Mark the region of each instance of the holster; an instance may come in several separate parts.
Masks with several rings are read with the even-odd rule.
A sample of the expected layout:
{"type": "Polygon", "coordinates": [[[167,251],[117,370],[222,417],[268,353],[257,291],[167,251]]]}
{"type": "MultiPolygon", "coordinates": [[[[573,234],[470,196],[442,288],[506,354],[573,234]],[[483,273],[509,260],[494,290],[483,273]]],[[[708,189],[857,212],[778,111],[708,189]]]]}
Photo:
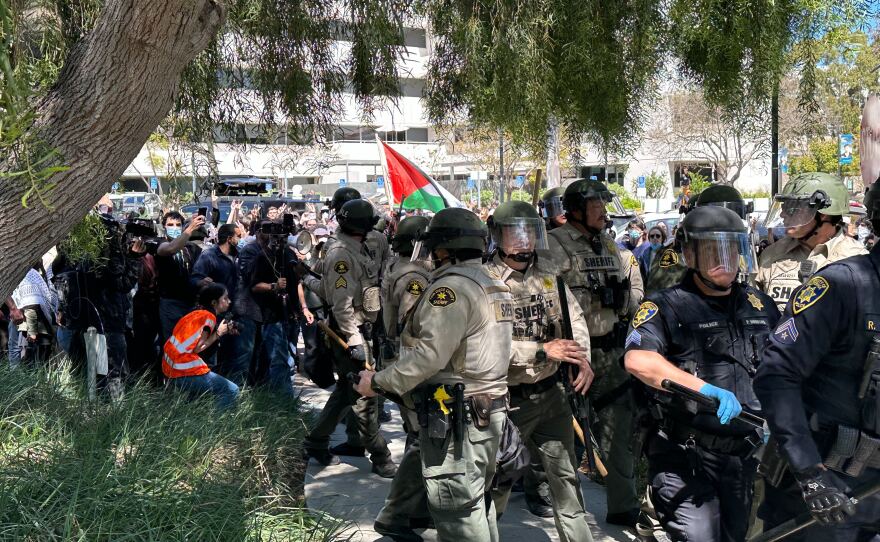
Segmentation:
{"type": "Polygon", "coordinates": [[[771,435],[763,451],[758,468],[758,472],[768,483],[774,487],[779,487],[784,475],[788,468],[788,464],[781,455],[777,440],[771,435]]]}

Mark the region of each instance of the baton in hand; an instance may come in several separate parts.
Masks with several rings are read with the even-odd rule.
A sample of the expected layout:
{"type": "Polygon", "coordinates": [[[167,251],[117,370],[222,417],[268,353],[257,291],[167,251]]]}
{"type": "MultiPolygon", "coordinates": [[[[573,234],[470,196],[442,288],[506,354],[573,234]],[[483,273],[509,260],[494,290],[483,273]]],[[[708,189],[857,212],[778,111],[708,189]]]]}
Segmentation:
{"type": "MultiPolygon", "coordinates": [[[[713,409],[717,409],[719,405],[718,399],[714,398],[693,390],[668,379],[664,379],[661,383],[661,387],[665,390],[713,409]]],[[[765,420],[757,415],[744,411],[742,411],[736,418],[756,428],[763,429],[765,425],[765,420]]]]}

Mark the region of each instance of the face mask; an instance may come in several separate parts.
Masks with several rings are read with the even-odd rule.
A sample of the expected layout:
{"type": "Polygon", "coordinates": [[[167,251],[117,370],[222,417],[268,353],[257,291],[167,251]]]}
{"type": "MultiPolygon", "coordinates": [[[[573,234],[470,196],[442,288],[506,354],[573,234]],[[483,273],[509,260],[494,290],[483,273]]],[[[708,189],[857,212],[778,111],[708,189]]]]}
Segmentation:
{"type": "Polygon", "coordinates": [[[171,239],[175,239],[179,237],[182,232],[182,228],[178,226],[170,226],[166,228],[166,233],[167,237],[171,239]]]}
{"type": "Polygon", "coordinates": [[[237,248],[240,249],[244,248],[247,244],[248,242],[247,238],[240,238],[237,244],[237,248]]]}
{"type": "Polygon", "coordinates": [[[650,244],[652,250],[657,250],[661,247],[661,243],[660,242],[652,241],[650,244]]]}

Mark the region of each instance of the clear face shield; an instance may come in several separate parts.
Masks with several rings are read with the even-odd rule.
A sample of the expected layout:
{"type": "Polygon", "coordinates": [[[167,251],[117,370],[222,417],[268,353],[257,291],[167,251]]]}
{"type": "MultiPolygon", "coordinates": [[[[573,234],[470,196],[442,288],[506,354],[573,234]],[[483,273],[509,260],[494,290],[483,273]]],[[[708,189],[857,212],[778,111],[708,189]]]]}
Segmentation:
{"type": "Polygon", "coordinates": [[[809,224],[815,219],[817,211],[816,205],[811,202],[811,198],[807,197],[798,197],[776,196],[773,204],[765,220],[764,225],[767,229],[780,228],[797,228],[809,224]]]}
{"type": "Polygon", "coordinates": [[[553,218],[564,214],[563,202],[561,197],[554,197],[547,201],[545,201],[541,207],[541,213],[543,218],[553,218]]]}
{"type": "Polygon", "coordinates": [[[511,256],[518,261],[528,261],[536,251],[547,250],[548,244],[545,225],[543,220],[535,218],[508,218],[493,222],[491,230],[493,242],[504,255],[511,256]],[[515,258],[518,254],[523,256],[519,259],[515,258]]]}
{"type": "Polygon", "coordinates": [[[690,234],[684,244],[683,255],[686,265],[698,271],[702,277],[720,285],[729,285],[734,281],[738,273],[749,274],[755,272],[755,255],[747,233],[718,232],[690,234]]]}

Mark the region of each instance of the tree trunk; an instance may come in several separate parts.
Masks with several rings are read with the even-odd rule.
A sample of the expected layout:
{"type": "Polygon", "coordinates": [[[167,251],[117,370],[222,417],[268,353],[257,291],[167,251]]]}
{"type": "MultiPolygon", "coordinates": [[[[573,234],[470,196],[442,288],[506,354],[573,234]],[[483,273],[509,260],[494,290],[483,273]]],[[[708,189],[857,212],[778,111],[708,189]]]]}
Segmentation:
{"type": "Polygon", "coordinates": [[[29,199],[29,209],[22,206],[21,199],[27,188],[20,183],[4,180],[0,197],[0,302],[9,295],[25,274],[28,267],[67,234],[111,187],[135,157],[150,135],[172,106],[182,71],[192,59],[210,43],[225,19],[225,8],[221,0],[107,0],[94,29],[70,54],[55,86],[36,106],[37,120],[33,128],[47,146],[58,150],[68,170],[54,175],[49,181],[57,185],[47,196],[48,210],[35,198],[29,199]]]}

